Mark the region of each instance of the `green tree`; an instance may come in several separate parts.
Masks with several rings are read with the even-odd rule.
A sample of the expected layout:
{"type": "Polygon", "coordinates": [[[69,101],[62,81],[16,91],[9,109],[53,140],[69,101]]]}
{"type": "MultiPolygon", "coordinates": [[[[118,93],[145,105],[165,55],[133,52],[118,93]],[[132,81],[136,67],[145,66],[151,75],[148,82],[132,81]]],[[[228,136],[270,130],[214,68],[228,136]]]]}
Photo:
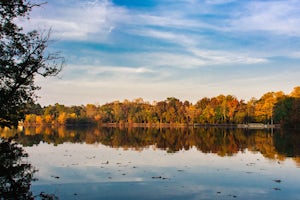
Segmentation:
{"type": "Polygon", "coordinates": [[[23,120],[26,110],[26,104],[30,104],[36,100],[35,91],[40,88],[34,82],[36,75],[40,75],[44,77],[53,76],[57,75],[60,71],[63,63],[63,58],[56,53],[46,53],[46,49],[49,43],[49,31],[46,35],[35,30],[25,33],[22,27],[15,23],[16,19],[28,17],[32,8],[41,5],[33,4],[27,0],[18,0],[12,1],[4,0],[0,0],[0,126],[16,126],[20,120],[23,120]]]}

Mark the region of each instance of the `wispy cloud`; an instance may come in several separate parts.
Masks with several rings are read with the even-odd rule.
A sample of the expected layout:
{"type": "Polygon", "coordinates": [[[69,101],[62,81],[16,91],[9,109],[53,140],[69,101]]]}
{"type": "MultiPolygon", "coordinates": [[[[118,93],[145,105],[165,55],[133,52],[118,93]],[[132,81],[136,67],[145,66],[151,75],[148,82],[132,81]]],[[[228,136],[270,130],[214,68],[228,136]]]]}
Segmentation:
{"type": "Polygon", "coordinates": [[[230,3],[235,1],[237,0],[205,0],[206,3],[211,4],[225,4],[230,3]]]}
{"type": "Polygon", "coordinates": [[[157,73],[155,70],[144,67],[138,67],[136,68],[124,66],[108,66],[76,65],[68,65],[63,72],[62,76],[64,80],[68,80],[73,82],[77,82],[81,84],[86,83],[101,83],[109,81],[113,81],[118,82],[118,80],[125,80],[129,82],[142,78],[146,81],[147,77],[157,75],[157,73]]]}
{"type": "MultiPolygon", "coordinates": [[[[31,27],[51,27],[58,38],[65,39],[75,39],[88,40],[94,34],[100,35],[104,37],[115,29],[121,28],[122,32],[126,32],[133,28],[145,33],[149,28],[154,26],[168,29],[169,33],[178,31],[179,28],[187,30],[192,30],[196,31],[201,29],[217,31],[239,31],[243,32],[260,31],[266,31],[277,34],[284,34],[296,36],[300,36],[300,9],[298,0],[270,1],[254,1],[244,2],[239,8],[226,9],[230,12],[226,14],[228,18],[219,18],[215,20],[211,18],[202,18],[201,15],[217,16],[224,12],[213,7],[216,4],[223,4],[237,2],[233,0],[208,0],[203,3],[192,1],[179,4],[181,8],[177,7],[173,10],[168,9],[168,5],[162,4],[158,10],[144,11],[132,10],[116,5],[109,1],[102,0],[90,2],[80,3],[80,1],[74,1],[66,7],[55,7],[49,3],[49,6],[41,9],[51,9],[52,13],[34,12],[31,22],[31,27]],[[207,10],[201,9],[197,11],[193,11],[190,6],[207,8],[207,10]],[[193,17],[190,16],[192,11],[193,17]]],[[[169,4],[175,6],[176,2],[169,4]]]]}
{"type": "Polygon", "coordinates": [[[300,36],[300,12],[299,1],[295,0],[286,0],[282,1],[252,1],[246,5],[240,12],[236,12],[235,19],[232,20],[230,24],[233,31],[241,31],[245,32],[254,31],[265,31],[271,33],[283,35],[296,36],[300,36]]]}
{"type": "Polygon", "coordinates": [[[253,64],[264,63],[268,62],[268,59],[262,57],[262,58],[250,56],[239,53],[221,51],[217,51],[200,49],[191,48],[190,50],[196,57],[204,59],[208,62],[206,62],[207,65],[211,65],[220,64],[218,65],[227,64],[253,64]]]}
{"type": "Polygon", "coordinates": [[[119,7],[113,6],[110,2],[102,0],[104,1],[98,1],[81,3],[80,1],[74,1],[73,4],[68,4],[68,6],[61,4],[55,5],[50,4],[49,6],[45,5],[43,9],[49,9],[53,11],[44,13],[37,11],[33,12],[32,18],[27,26],[34,28],[38,27],[43,28],[47,28],[52,27],[53,32],[54,36],[61,39],[72,40],[86,40],[95,39],[95,37],[89,38],[94,34],[100,34],[103,36],[110,33],[114,28],[115,24],[118,20],[123,18],[125,10],[119,7]]]}
{"type": "Polygon", "coordinates": [[[131,33],[139,36],[150,37],[148,38],[153,38],[164,41],[169,42],[180,45],[181,46],[193,46],[197,44],[198,42],[199,41],[195,38],[193,38],[193,36],[194,35],[185,33],[186,34],[180,33],[176,33],[173,31],[160,31],[160,30],[144,28],[145,29],[136,29],[129,32],[131,33]]]}

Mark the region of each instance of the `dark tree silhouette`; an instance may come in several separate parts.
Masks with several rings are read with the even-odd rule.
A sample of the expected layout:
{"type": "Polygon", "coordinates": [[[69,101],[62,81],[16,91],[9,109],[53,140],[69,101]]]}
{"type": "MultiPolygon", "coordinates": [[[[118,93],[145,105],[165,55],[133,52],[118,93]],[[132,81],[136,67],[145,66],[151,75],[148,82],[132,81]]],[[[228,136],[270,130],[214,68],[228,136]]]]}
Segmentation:
{"type": "Polygon", "coordinates": [[[300,119],[300,98],[298,98],[286,96],[286,97],[281,98],[275,105],[274,108],[274,116],[275,122],[279,123],[284,126],[287,127],[299,129],[300,119]]]}
{"type": "Polygon", "coordinates": [[[26,111],[26,105],[35,101],[36,99],[35,91],[40,88],[34,82],[36,75],[40,75],[44,77],[55,76],[60,72],[63,62],[63,58],[57,53],[45,53],[49,43],[49,37],[50,31],[44,34],[34,30],[27,33],[24,32],[22,27],[15,23],[16,19],[27,17],[29,20],[29,13],[33,7],[39,6],[42,4],[33,4],[27,0],[16,0],[12,1],[6,0],[0,0],[0,126],[16,126],[20,120],[24,119],[24,114],[26,111]]]}
{"type": "Polygon", "coordinates": [[[34,173],[38,171],[35,167],[33,167],[30,163],[26,161],[28,154],[24,150],[21,145],[17,143],[12,141],[12,138],[6,139],[0,138],[0,199],[9,199],[13,200],[17,199],[22,200],[41,199],[48,200],[54,200],[59,198],[53,194],[49,194],[42,192],[34,196],[30,189],[32,182],[38,180],[34,177],[34,173]]]}
{"type": "Polygon", "coordinates": [[[29,157],[24,151],[18,144],[11,141],[12,140],[7,140],[1,139],[0,142],[0,199],[33,199],[33,195],[30,191],[30,186],[32,181],[34,180],[33,175],[36,171],[29,163],[24,162],[24,158],[29,157]]]}

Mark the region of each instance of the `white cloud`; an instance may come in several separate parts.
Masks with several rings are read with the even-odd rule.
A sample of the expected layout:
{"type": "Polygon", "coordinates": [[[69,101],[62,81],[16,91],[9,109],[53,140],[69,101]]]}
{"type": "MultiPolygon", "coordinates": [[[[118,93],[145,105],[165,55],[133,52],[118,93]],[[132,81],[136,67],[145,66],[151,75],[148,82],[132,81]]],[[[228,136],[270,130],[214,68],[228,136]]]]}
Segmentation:
{"type": "Polygon", "coordinates": [[[288,54],[286,56],[291,58],[300,59],[300,51],[295,51],[297,52],[288,52],[288,54]]]}
{"type": "MultiPolygon", "coordinates": [[[[201,15],[207,11],[202,10],[197,12],[188,7],[176,8],[176,10],[169,10],[167,6],[164,6],[154,12],[152,11],[143,12],[135,10],[129,10],[124,7],[120,7],[108,1],[103,0],[85,4],[74,2],[67,7],[53,7],[49,2],[49,9],[46,5],[44,10],[52,9],[52,13],[46,12],[42,12],[41,9],[34,9],[34,15],[30,21],[31,27],[51,27],[58,38],[65,39],[90,39],[91,34],[97,34],[104,37],[121,26],[123,31],[126,32],[122,26],[136,26],[135,29],[139,29],[143,32],[147,31],[147,27],[151,26],[155,26],[172,29],[173,28],[182,28],[186,30],[192,30],[207,29],[217,31],[241,31],[245,32],[254,31],[266,31],[278,34],[282,34],[296,36],[300,36],[300,9],[298,0],[272,1],[253,1],[247,2],[238,10],[233,8],[231,13],[226,15],[235,16],[231,19],[219,19],[213,22],[198,18],[194,18],[188,17],[191,10],[195,15],[201,15]]],[[[214,5],[232,2],[235,0],[207,0],[206,3],[214,5]]],[[[209,7],[210,14],[217,15],[220,10],[209,7]]],[[[191,1],[190,5],[208,7],[202,3],[191,1]]]]}
{"type": "Polygon", "coordinates": [[[132,61],[139,64],[148,63],[152,68],[167,67],[182,69],[191,69],[199,67],[204,67],[216,65],[223,65],[250,64],[254,64],[265,63],[269,61],[265,58],[255,57],[234,52],[217,51],[211,50],[199,49],[191,47],[192,48],[186,48],[186,53],[173,53],[163,52],[139,53],[135,55],[125,55],[131,58],[132,61]]]}
{"type": "Polygon", "coordinates": [[[126,11],[122,8],[113,6],[112,4],[106,1],[96,1],[92,3],[88,2],[83,4],[78,2],[74,2],[66,7],[62,6],[62,7],[51,5],[53,4],[46,5],[44,9],[47,10],[52,9],[52,12],[42,12],[42,10],[36,9],[33,13],[30,21],[26,23],[27,29],[40,28],[48,28],[52,27],[53,33],[55,37],[62,39],[90,40],[95,38],[90,36],[93,34],[100,34],[104,37],[108,34],[112,32],[118,20],[123,19],[126,11]]]}
{"type": "Polygon", "coordinates": [[[240,12],[236,13],[235,18],[230,24],[233,31],[241,31],[245,32],[254,31],[266,31],[272,33],[283,35],[292,36],[300,36],[300,10],[299,1],[291,0],[285,0],[283,1],[255,1],[251,2],[245,6],[246,8],[240,12]]]}
{"type": "Polygon", "coordinates": [[[230,3],[235,1],[237,0],[205,0],[206,3],[211,4],[225,4],[230,3]]]}
{"type": "Polygon", "coordinates": [[[147,76],[151,76],[155,74],[157,75],[156,71],[147,67],[139,67],[135,68],[124,66],[104,66],[98,65],[100,66],[82,65],[67,65],[61,75],[63,80],[67,81],[76,82],[79,84],[84,85],[88,84],[90,85],[107,83],[112,81],[116,83],[120,80],[125,80],[129,82],[135,81],[141,79],[145,80],[146,82],[147,76]]]}
{"type": "Polygon", "coordinates": [[[131,33],[137,35],[142,36],[159,39],[163,41],[165,41],[169,42],[183,46],[187,46],[194,45],[198,43],[198,40],[193,38],[194,37],[189,34],[183,34],[177,33],[170,31],[161,31],[153,29],[143,28],[145,29],[136,29],[131,31],[131,33]]]}
{"type": "Polygon", "coordinates": [[[140,14],[136,15],[137,19],[135,22],[137,24],[141,24],[157,26],[168,27],[198,27],[203,23],[201,23],[198,21],[187,19],[177,13],[167,12],[166,14],[162,13],[157,13],[156,15],[146,14],[140,14]]]}
{"type": "Polygon", "coordinates": [[[162,67],[162,66],[169,67],[180,68],[184,69],[193,68],[199,66],[203,66],[208,63],[206,63],[204,59],[195,58],[194,56],[188,55],[181,53],[176,54],[176,53],[156,52],[151,52],[153,53],[148,53],[142,54],[142,61],[146,63],[151,61],[151,66],[162,67]]]}
{"type": "Polygon", "coordinates": [[[250,64],[265,63],[269,61],[265,58],[254,57],[246,55],[240,54],[242,53],[238,53],[227,51],[228,52],[222,51],[206,50],[202,49],[190,48],[189,50],[196,56],[199,58],[202,58],[206,60],[208,65],[213,65],[220,64],[218,65],[229,64],[250,64]]]}
{"type": "Polygon", "coordinates": [[[72,4],[61,6],[53,5],[50,3],[43,8],[34,10],[30,21],[26,24],[27,28],[34,29],[37,27],[48,29],[50,27],[52,27],[55,37],[62,39],[83,40],[92,40],[91,35],[95,33],[104,37],[116,29],[120,28],[123,32],[127,32],[129,27],[147,31],[147,27],[152,26],[167,28],[200,29],[198,28],[219,29],[219,27],[200,20],[188,18],[187,16],[186,10],[177,10],[173,11],[168,9],[165,7],[154,12],[143,12],[135,10],[130,10],[126,8],[115,5],[110,1],[101,0],[90,3],[71,2],[72,4]],[[52,10],[52,12],[44,12],[42,11],[52,10]]]}
{"type": "Polygon", "coordinates": [[[87,66],[81,65],[73,66],[75,65],[68,67],[72,70],[83,70],[87,71],[87,73],[91,75],[99,73],[110,72],[118,73],[133,74],[151,73],[154,71],[145,67],[141,67],[135,68],[120,66],[87,66]]]}

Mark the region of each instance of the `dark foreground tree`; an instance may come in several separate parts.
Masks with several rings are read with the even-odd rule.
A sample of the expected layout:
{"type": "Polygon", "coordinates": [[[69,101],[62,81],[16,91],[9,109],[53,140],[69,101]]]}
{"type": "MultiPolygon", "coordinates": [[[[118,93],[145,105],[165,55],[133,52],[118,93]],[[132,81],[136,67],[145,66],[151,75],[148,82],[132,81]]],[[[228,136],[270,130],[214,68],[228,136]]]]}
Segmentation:
{"type": "Polygon", "coordinates": [[[36,76],[40,75],[44,77],[55,76],[60,72],[63,62],[63,58],[56,53],[47,53],[46,51],[49,41],[49,31],[45,34],[39,32],[35,30],[27,33],[24,32],[22,27],[17,24],[16,19],[25,18],[29,19],[29,13],[33,7],[41,6],[37,4],[33,4],[27,0],[0,0],[0,126],[16,126],[20,120],[24,119],[24,115],[26,111],[26,106],[36,100],[35,91],[40,88],[34,82],[36,76]]]}

